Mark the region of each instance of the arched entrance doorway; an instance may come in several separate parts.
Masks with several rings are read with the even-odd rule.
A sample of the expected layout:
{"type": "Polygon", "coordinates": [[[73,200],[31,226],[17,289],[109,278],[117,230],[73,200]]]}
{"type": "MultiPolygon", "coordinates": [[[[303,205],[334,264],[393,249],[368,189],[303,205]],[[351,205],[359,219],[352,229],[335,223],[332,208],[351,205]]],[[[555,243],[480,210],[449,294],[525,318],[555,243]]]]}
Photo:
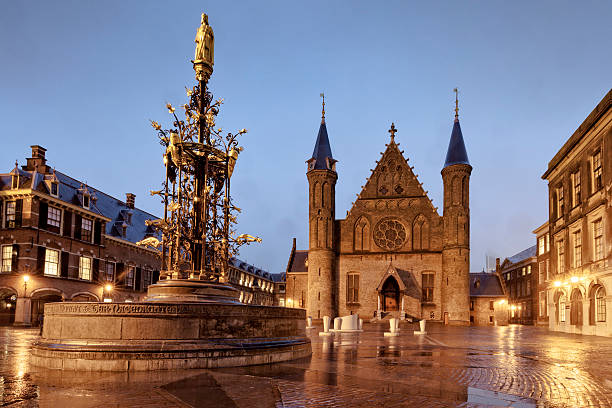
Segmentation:
{"type": "Polygon", "coordinates": [[[15,309],[17,296],[16,292],[11,289],[7,288],[0,288],[0,325],[13,325],[15,318],[15,309]]]}
{"type": "Polygon", "coordinates": [[[400,292],[399,285],[395,278],[391,276],[389,276],[384,283],[381,291],[381,295],[383,300],[383,311],[387,312],[399,310],[399,306],[400,292]]]}
{"type": "Polygon", "coordinates": [[[59,290],[53,289],[40,289],[33,292],[31,296],[32,296],[31,305],[32,309],[31,322],[32,326],[36,326],[40,325],[41,321],[40,316],[44,314],[44,304],[52,302],[62,302],[63,298],[62,294],[59,290]]]}
{"type": "Polygon", "coordinates": [[[573,289],[571,296],[571,307],[570,324],[580,326],[583,324],[583,301],[582,303],[583,297],[581,291],[578,289],[573,289]]]}

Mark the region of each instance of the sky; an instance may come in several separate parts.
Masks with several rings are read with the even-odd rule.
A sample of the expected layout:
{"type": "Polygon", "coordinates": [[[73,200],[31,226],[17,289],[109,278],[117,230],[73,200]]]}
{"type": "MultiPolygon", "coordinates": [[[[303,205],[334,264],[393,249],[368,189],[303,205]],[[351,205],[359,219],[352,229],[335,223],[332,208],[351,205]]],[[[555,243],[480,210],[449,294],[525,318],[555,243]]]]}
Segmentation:
{"type": "Polygon", "coordinates": [[[202,11],[207,13],[215,34],[215,63],[209,89],[225,101],[217,123],[227,131],[249,129],[232,181],[233,196],[243,211],[239,218],[239,232],[260,236],[264,242],[241,249],[240,258],[271,272],[285,271],[294,236],[300,249],[308,249],[306,160],[311,157],[321,117],[321,91],[326,94],[326,122],[333,154],[337,160],[336,215],[343,219],[389,139],[388,127],[394,122],[398,130],[396,138],[440,214],[442,210],[442,169],[453,123],[454,87],[459,88],[461,126],[471,166],[471,271],[483,270],[486,254],[506,258],[536,243],[532,231],[547,220],[547,183],[541,179],[549,161],[612,86],[612,53],[610,48],[612,1],[525,1],[505,2],[451,1],[420,2],[313,1],[303,2],[231,1],[76,1],[4,1],[0,15],[0,118],[2,125],[1,172],[10,172],[16,159],[23,165],[34,143],[47,148],[48,165],[122,200],[127,192],[136,193],[136,207],[161,216],[163,205],[148,192],[159,189],[163,178],[162,149],[148,120],[171,126],[165,103],[185,104],[185,88],[195,85],[193,67],[194,39],[202,11]]]}

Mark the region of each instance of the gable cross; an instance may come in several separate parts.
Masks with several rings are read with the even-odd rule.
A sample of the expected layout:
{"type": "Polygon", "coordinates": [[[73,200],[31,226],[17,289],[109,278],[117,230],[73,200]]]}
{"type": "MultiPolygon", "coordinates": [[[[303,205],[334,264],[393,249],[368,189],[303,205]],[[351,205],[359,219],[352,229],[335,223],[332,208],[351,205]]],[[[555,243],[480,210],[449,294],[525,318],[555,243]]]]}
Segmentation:
{"type": "Polygon", "coordinates": [[[392,123],[391,127],[388,131],[391,135],[391,140],[394,141],[394,137],[397,130],[394,125],[394,123],[392,123]]]}

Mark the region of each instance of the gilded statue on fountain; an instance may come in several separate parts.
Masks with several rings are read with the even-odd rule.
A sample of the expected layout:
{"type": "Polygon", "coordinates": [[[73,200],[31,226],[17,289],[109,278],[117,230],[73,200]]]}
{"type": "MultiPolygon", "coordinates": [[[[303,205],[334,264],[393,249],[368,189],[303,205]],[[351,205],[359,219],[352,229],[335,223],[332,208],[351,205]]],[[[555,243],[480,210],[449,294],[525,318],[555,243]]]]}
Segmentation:
{"type": "Polygon", "coordinates": [[[229,259],[236,254],[239,246],[253,242],[261,242],[261,239],[247,234],[235,235],[236,216],[241,210],[235,206],[230,194],[230,182],[239,154],[243,149],[239,144],[238,138],[246,133],[246,128],[233,133],[223,133],[222,128],[216,128],[216,117],[224,100],[220,99],[215,101],[207,88],[207,83],[213,71],[214,57],[214,36],[206,14],[202,14],[201,25],[197,31],[195,57],[192,61],[198,82],[193,88],[187,89],[188,103],[183,105],[184,117],[180,117],[171,103],[166,106],[173,118],[172,128],[164,129],[155,121],[150,122],[158,134],[160,142],[165,148],[163,159],[166,171],[162,190],[150,192],[160,196],[164,205],[164,219],[146,221],[148,225],[160,232],[161,240],[147,238],[139,244],[160,248],[162,263],[161,279],[185,279],[225,283],[229,259]]]}

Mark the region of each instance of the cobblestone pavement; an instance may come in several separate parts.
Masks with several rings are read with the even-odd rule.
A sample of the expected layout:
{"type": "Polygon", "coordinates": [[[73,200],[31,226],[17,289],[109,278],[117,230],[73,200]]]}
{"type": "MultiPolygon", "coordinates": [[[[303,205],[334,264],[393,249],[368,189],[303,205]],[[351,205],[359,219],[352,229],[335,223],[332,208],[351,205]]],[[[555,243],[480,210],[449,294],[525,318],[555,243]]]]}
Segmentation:
{"type": "Polygon", "coordinates": [[[213,370],[184,370],[137,373],[80,373],[40,369],[29,365],[29,347],[38,337],[38,331],[33,329],[0,328],[0,375],[1,405],[13,407],[337,407],[476,407],[485,406],[546,407],[612,407],[612,338],[551,333],[540,328],[518,326],[500,327],[430,327],[426,336],[413,335],[411,327],[402,328],[400,337],[382,337],[383,326],[366,325],[364,333],[319,337],[316,329],[310,332],[313,343],[313,358],[271,365],[213,370]]]}

